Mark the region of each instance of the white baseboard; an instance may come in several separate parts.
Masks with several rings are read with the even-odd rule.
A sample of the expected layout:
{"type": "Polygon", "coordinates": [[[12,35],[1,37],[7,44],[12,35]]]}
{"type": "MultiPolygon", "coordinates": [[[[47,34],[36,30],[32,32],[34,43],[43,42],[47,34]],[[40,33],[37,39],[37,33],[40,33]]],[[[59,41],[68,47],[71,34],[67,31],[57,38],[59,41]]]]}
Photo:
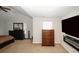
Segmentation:
{"type": "Polygon", "coordinates": [[[34,43],[43,43],[41,42],[31,42],[34,43]]]}
{"type": "MultiPolygon", "coordinates": [[[[59,42],[55,42],[55,44],[61,44],[59,42]]],[[[41,42],[31,42],[34,43],[43,43],[41,42]]]]}
{"type": "Polygon", "coordinates": [[[55,44],[60,44],[60,42],[55,42],[55,44]]]}

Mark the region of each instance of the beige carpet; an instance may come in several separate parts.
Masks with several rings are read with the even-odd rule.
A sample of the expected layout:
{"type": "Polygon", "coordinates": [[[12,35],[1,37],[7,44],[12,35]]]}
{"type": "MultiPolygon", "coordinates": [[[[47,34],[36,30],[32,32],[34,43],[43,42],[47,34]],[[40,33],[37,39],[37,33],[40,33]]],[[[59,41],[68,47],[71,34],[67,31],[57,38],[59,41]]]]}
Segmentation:
{"type": "Polygon", "coordinates": [[[43,46],[40,44],[32,44],[31,40],[16,40],[15,43],[13,43],[1,49],[0,48],[0,53],[67,53],[67,51],[59,44],[55,44],[54,48],[53,46],[43,46]]]}

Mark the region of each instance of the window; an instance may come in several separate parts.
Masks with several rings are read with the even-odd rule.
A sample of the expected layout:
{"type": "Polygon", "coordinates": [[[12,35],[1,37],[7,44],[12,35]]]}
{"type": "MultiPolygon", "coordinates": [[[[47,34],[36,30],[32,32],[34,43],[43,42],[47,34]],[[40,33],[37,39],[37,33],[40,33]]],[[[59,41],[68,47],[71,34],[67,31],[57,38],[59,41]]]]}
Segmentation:
{"type": "Polygon", "coordinates": [[[53,29],[53,23],[50,21],[44,21],[43,24],[43,29],[45,30],[49,30],[53,29]]]}

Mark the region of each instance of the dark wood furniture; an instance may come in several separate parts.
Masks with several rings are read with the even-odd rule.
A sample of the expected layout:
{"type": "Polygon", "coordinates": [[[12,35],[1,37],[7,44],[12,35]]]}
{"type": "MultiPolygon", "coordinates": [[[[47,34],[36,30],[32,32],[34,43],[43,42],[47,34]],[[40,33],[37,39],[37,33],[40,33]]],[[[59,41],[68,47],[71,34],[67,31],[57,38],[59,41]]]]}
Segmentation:
{"type": "Polygon", "coordinates": [[[24,31],[22,30],[10,30],[9,33],[9,35],[13,36],[16,40],[23,40],[25,38],[24,31]]]}
{"type": "Polygon", "coordinates": [[[9,30],[9,35],[13,36],[14,38],[14,31],[13,30],[9,30]]]}
{"type": "Polygon", "coordinates": [[[4,35],[0,36],[0,49],[14,42],[15,41],[14,37],[5,35],[3,36],[4,35]]]}
{"type": "Polygon", "coordinates": [[[24,38],[24,31],[22,30],[14,30],[14,35],[15,39],[16,39],[19,40],[17,39],[23,40],[24,38]]]}
{"type": "Polygon", "coordinates": [[[23,23],[13,23],[13,30],[9,30],[9,35],[13,36],[16,40],[23,40],[25,37],[23,27],[23,23]]]}
{"type": "Polygon", "coordinates": [[[54,30],[42,30],[42,46],[54,46],[54,30]]]}

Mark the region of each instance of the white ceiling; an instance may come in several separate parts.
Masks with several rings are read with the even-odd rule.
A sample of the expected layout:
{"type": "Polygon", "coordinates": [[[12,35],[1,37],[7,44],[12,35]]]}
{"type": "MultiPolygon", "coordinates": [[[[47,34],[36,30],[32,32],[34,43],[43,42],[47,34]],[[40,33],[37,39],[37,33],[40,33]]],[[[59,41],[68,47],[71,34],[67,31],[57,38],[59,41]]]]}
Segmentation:
{"type": "Polygon", "coordinates": [[[37,16],[50,17],[61,17],[66,15],[73,11],[79,10],[79,7],[77,6],[60,6],[46,7],[33,7],[19,6],[14,6],[15,9],[22,13],[26,15],[26,14],[31,16],[34,17],[32,16],[37,16]]]}

